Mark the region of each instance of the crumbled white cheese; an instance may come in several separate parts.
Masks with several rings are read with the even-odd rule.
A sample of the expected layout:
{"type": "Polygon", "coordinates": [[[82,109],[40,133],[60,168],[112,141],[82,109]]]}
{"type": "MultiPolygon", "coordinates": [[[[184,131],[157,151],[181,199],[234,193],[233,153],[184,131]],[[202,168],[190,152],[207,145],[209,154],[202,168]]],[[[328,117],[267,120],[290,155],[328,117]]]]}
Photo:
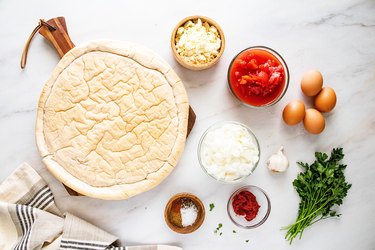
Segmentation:
{"type": "Polygon", "coordinates": [[[200,154],[201,160],[203,166],[209,174],[219,180],[228,181],[236,180],[251,173],[255,165],[259,159],[259,151],[253,137],[246,128],[238,124],[225,124],[208,132],[202,142],[200,154]]]}
{"type": "Polygon", "coordinates": [[[221,40],[218,31],[215,27],[211,25],[206,22],[202,23],[201,19],[197,19],[196,22],[190,21],[186,22],[183,26],[179,27],[176,33],[176,47],[177,53],[183,57],[185,61],[195,64],[202,64],[207,63],[211,61],[218,56],[220,50],[221,44],[221,40]]]}

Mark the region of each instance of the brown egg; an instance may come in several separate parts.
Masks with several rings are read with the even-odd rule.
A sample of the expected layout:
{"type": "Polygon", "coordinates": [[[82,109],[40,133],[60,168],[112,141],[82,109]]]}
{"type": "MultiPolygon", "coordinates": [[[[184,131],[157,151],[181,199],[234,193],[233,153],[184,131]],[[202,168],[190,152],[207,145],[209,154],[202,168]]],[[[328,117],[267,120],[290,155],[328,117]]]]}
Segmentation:
{"type": "Polygon", "coordinates": [[[285,107],[283,111],[283,119],[286,124],[291,125],[295,125],[302,121],[305,115],[305,106],[303,102],[299,100],[295,100],[293,101],[288,103],[285,107]]]}
{"type": "Polygon", "coordinates": [[[317,70],[313,70],[306,72],[303,76],[303,77],[301,81],[301,89],[303,93],[307,96],[314,96],[318,94],[322,88],[323,82],[323,78],[321,73],[317,70]]]}
{"type": "Polygon", "coordinates": [[[325,126],[325,120],[323,116],[320,112],[315,109],[307,109],[305,113],[305,116],[303,121],[305,129],[310,133],[313,134],[318,134],[322,132],[324,130],[325,126]]]}
{"type": "Polygon", "coordinates": [[[328,112],[332,110],[335,107],[336,103],[337,100],[335,91],[332,88],[328,87],[324,87],[319,93],[316,97],[314,103],[316,109],[322,112],[328,112]]]}

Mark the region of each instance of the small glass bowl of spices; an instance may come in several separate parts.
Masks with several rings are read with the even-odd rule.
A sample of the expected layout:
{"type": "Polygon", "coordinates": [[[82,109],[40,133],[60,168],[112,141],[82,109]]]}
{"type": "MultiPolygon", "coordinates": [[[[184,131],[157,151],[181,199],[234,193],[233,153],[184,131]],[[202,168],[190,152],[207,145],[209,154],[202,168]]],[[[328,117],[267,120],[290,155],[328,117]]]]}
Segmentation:
{"type": "Polygon", "coordinates": [[[205,213],[205,209],[203,204],[199,198],[191,194],[187,193],[180,193],[173,196],[169,201],[166,206],[164,216],[166,222],[170,229],[178,233],[185,234],[191,233],[198,229],[204,221],[205,213]]]}
{"type": "Polygon", "coordinates": [[[270,213],[271,209],[271,204],[270,200],[268,196],[263,189],[258,187],[249,185],[242,187],[234,192],[229,199],[227,204],[227,208],[228,214],[232,222],[239,227],[249,229],[258,227],[264,223],[267,219],[270,213]]]}

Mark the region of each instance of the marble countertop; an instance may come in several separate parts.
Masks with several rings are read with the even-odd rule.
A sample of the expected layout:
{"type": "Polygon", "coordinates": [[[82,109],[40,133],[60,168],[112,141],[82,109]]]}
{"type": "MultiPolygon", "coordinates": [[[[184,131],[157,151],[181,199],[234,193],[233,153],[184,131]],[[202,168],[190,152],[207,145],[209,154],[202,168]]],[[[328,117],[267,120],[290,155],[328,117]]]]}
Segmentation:
{"type": "Polygon", "coordinates": [[[176,244],[188,250],[209,249],[310,249],[375,250],[375,166],[375,115],[375,0],[341,0],[231,1],[149,1],[143,0],[123,1],[109,0],[53,1],[1,0],[0,5],[0,141],[0,182],[4,179],[21,163],[26,161],[39,171],[49,182],[56,196],[56,203],[64,210],[79,216],[118,236],[126,245],[156,243],[176,244]],[[19,63],[25,41],[40,18],[48,19],[57,16],[65,16],[72,41],[77,44],[96,39],[112,39],[137,42],[155,50],[170,63],[185,84],[191,104],[197,115],[197,122],[187,141],[184,153],[177,167],[163,183],[151,191],[125,201],[105,201],[82,197],[70,197],[44,167],[36,149],[34,134],[37,102],[43,85],[59,60],[57,53],[41,36],[36,36],[30,47],[28,63],[25,70],[20,70],[19,63]],[[318,223],[305,231],[302,240],[296,240],[291,247],[284,239],[285,232],[279,229],[294,221],[298,208],[299,198],[292,185],[292,181],[300,170],[295,161],[312,161],[314,151],[328,151],[337,146],[344,147],[347,178],[353,185],[343,205],[339,209],[342,217],[318,223]],[[254,174],[243,183],[232,185],[223,185],[206,176],[199,166],[196,152],[199,139],[206,128],[216,121],[233,120],[247,124],[255,133],[260,141],[262,154],[260,163],[254,174]],[[251,109],[241,105],[229,93],[226,80],[227,69],[231,59],[237,52],[251,45],[265,45],[277,50],[285,59],[289,67],[291,76],[289,89],[283,99],[275,106],[260,110],[251,109]],[[227,45],[223,56],[218,65],[202,72],[194,72],[180,67],[173,58],[169,45],[170,34],[174,26],[180,19],[193,14],[207,15],[217,21],[225,32],[227,45]],[[334,111],[326,116],[327,125],[324,132],[317,136],[307,134],[301,125],[289,128],[282,122],[281,113],[286,102],[299,98],[311,106],[311,100],[302,95],[298,84],[304,71],[314,68],[320,69],[324,76],[325,84],[334,87],[338,96],[338,104],[334,111]],[[226,213],[226,202],[233,191],[246,183],[264,188],[271,198],[272,210],[269,218],[261,227],[251,230],[241,230],[231,223],[226,213]],[[215,210],[207,213],[205,221],[200,230],[188,235],[180,235],[173,232],[165,224],[163,214],[165,205],[170,197],[179,192],[190,192],[200,197],[208,208],[209,203],[215,203],[215,210]],[[278,149],[283,144],[292,165],[285,174],[270,174],[265,165],[266,159],[278,149]],[[223,224],[222,236],[213,233],[219,222],[223,224]]]}

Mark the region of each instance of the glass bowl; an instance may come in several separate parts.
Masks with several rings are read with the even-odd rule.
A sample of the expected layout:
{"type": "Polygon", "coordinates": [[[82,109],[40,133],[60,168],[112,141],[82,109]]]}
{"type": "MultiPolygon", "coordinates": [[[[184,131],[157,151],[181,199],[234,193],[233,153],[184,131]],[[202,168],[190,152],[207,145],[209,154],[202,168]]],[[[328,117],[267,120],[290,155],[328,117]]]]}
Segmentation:
{"type": "Polygon", "coordinates": [[[258,140],[255,135],[251,130],[250,128],[243,124],[238,122],[232,121],[224,121],[222,122],[218,122],[210,126],[202,135],[198,145],[198,151],[197,149],[199,163],[204,172],[209,176],[214,179],[222,183],[237,183],[242,181],[252,174],[256,168],[259,162],[260,156],[261,155],[260,146],[258,140]],[[202,157],[201,154],[202,149],[202,145],[208,133],[227,124],[231,124],[238,125],[246,129],[249,133],[251,137],[251,141],[255,144],[259,153],[258,154],[258,159],[254,164],[254,165],[248,174],[240,176],[240,177],[233,180],[230,180],[220,179],[210,173],[206,168],[203,163],[202,157]]]}
{"type": "Polygon", "coordinates": [[[271,204],[270,200],[268,196],[264,190],[256,186],[249,185],[240,188],[233,193],[230,197],[227,204],[227,210],[229,217],[234,224],[242,228],[249,229],[258,227],[264,223],[268,218],[271,211],[271,204]],[[240,216],[235,213],[232,205],[232,201],[235,195],[236,195],[243,191],[249,191],[255,196],[257,201],[260,206],[257,216],[251,221],[247,221],[244,216],[240,216]]]}
{"type": "Polygon", "coordinates": [[[239,52],[232,60],[228,68],[227,79],[229,88],[231,92],[240,102],[246,106],[254,108],[261,108],[268,107],[274,105],[280,101],[285,94],[288,88],[289,84],[289,70],[287,65],[285,61],[280,54],[276,52],[276,51],[268,47],[264,46],[253,46],[245,49],[239,52]],[[232,66],[237,57],[243,53],[248,51],[250,50],[261,50],[269,53],[275,57],[280,63],[282,66],[284,70],[285,79],[284,80],[284,84],[283,88],[281,92],[276,98],[269,102],[265,104],[261,105],[254,105],[247,103],[243,100],[237,95],[236,94],[232,86],[230,78],[230,74],[232,66]]]}

